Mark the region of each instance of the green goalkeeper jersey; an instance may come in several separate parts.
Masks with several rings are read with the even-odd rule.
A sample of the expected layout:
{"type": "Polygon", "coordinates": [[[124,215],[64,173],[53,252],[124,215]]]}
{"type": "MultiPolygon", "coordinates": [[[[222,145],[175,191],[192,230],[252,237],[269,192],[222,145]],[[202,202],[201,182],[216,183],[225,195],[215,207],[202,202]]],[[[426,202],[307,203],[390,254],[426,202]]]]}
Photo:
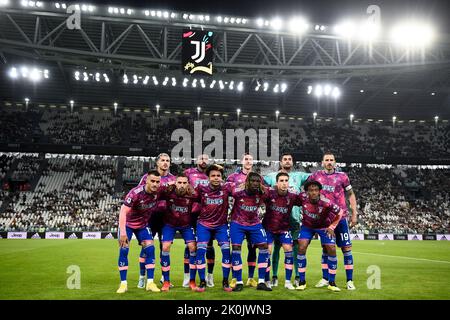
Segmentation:
{"type": "MultiPolygon", "coordinates": [[[[289,172],[289,190],[297,193],[301,192],[301,188],[311,174],[303,172],[289,172]]],[[[292,231],[298,230],[300,228],[301,218],[301,208],[297,206],[294,206],[291,213],[290,225],[292,231]]],[[[280,172],[272,172],[264,177],[264,182],[268,185],[272,187],[276,186],[276,175],[280,172]]]]}

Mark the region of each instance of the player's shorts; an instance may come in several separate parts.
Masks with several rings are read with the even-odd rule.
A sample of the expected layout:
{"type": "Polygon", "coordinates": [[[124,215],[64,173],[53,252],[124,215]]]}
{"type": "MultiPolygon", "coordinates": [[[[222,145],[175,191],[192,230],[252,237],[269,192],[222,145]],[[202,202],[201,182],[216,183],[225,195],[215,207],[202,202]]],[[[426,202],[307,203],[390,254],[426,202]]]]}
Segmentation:
{"type": "Polygon", "coordinates": [[[274,240],[280,242],[278,243],[292,245],[293,243],[293,239],[290,231],[281,233],[274,233],[267,231],[267,240],[268,244],[273,244],[274,240]]]}
{"type": "Polygon", "coordinates": [[[184,239],[186,244],[191,242],[195,242],[195,236],[193,227],[190,226],[186,227],[174,227],[166,224],[162,229],[162,239],[161,237],[162,242],[173,242],[174,237],[176,232],[179,231],[182,235],[183,239],[184,239]]]}
{"type": "Polygon", "coordinates": [[[348,246],[352,245],[348,224],[347,218],[342,218],[338,224],[334,231],[336,236],[336,245],[341,248],[342,247],[348,246]]]}
{"type": "Polygon", "coordinates": [[[231,241],[232,245],[242,245],[245,236],[248,235],[247,240],[249,236],[251,244],[256,244],[267,243],[267,237],[266,232],[261,223],[251,226],[245,226],[232,221],[230,224],[230,233],[231,241]]]}
{"type": "MultiPolygon", "coordinates": [[[[134,229],[127,226],[126,227],[126,232],[129,242],[131,241],[133,233],[138,241],[139,245],[144,241],[153,240],[152,232],[151,232],[150,228],[148,228],[134,229]]],[[[119,229],[118,234],[119,240],[120,238],[120,231],[119,229]]]]}
{"type": "Polygon", "coordinates": [[[316,233],[320,236],[321,244],[324,245],[333,245],[336,243],[334,238],[330,238],[327,234],[325,230],[326,229],[315,229],[309,228],[305,226],[302,226],[298,237],[299,241],[301,239],[311,240],[314,236],[316,233]]]}
{"type": "Polygon", "coordinates": [[[158,235],[160,239],[162,234],[162,229],[164,225],[163,218],[164,211],[156,211],[150,216],[149,226],[151,230],[153,235],[159,234],[158,235]]]}
{"type": "Polygon", "coordinates": [[[220,226],[212,228],[207,227],[202,224],[199,222],[197,222],[197,242],[209,243],[211,240],[215,238],[219,244],[225,243],[229,243],[229,235],[228,224],[224,224],[220,226]]]}

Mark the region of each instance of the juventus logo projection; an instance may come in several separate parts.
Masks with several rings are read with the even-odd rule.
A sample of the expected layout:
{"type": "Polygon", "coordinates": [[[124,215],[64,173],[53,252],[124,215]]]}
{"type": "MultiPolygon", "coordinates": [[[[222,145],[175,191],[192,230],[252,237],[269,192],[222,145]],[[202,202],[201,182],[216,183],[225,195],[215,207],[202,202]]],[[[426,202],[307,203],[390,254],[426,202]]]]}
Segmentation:
{"type": "Polygon", "coordinates": [[[213,71],[213,32],[209,31],[191,30],[188,29],[183,31],[182,50],[182,66],[183,74],[187,74],[191,75],[193,74],[206,75],[204,74],[212,75],[213,71]]]}

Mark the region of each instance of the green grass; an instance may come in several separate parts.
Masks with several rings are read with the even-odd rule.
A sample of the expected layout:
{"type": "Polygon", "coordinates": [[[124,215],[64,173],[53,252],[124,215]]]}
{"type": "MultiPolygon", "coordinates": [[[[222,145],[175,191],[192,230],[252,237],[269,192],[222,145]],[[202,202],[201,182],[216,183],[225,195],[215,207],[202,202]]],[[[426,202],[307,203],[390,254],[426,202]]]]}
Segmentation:
{"type": "MultiPolygon", "coordinates": [[[[307,273],[308,289],[303,292],[284,290],[284,266],[280,264],[279,278],[281,286],[274,288],[274,292],[261,292],[249,287],[238,293],[226,293],[221,290],[221,251],[216,247],[215,288],[207,288],[206,293],[193,293],[189,289],[181,287],[183,272],[182,262],[184,247],[182,240],[175,240],[171,258],[172,263],[171,278],[176,287],[167,293],[150,293],[136,287],[138,276],[138,261],[139,247],[133,239],[129,255],[130,267],[128,274],[129,291],[125,294],[119,295],[115,293],[119,283],[117,267],[118,243],[113,240],[33,240],[0,240],[0,299],[165,299],[218,299],[223,300],[268,299],[293,300],[304,299],[450,299],[450,291],[447,286],[450,269],[450,241],[354,241],[353,248],[355,264],[354,280],[357,290],[352,292],[346,291],[342,254],[338,252],[338,265],[337,283],[343,290],[339,293],[333,293],[323,288],[314,288],[314,284],[321,278],[320,259],[321,249],[318,241],[313,241],[307,253],[308,263],[307,273]],[[81,271],[81,290],[69,290],[65,284],[70,274],[66,273],[69,265],[78,265],[81,271]],[[378,266],[381,271],[381,289],[368,290],[367,279],[371,276],[367,272],[367,268],[372,265],[378,266]]],[[[155,273],[155,279],[160,279],[161,273],[159,265],[155,273]]],[[[247,278],[247,269],[244,263],[244,282],[247,278]]],[[[245,244],[243,254],[246,258],[245,244]]]]}

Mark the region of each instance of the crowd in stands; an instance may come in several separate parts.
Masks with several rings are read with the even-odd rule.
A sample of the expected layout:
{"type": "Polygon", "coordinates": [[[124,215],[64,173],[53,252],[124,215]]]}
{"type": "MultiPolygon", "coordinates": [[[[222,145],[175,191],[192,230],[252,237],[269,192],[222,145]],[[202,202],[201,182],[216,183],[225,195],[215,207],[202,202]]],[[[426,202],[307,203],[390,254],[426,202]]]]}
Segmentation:
{"type": "MultiPolygon", "coordinates": [[[[318,118],[314,121],[310,119],[299,120],[293,117],[287,117],[276,122],[269,117],[242,117],[238,120],[233,116],[216,115],[210,114],[201,116],[203,132],[209,128],[220,129],[226,137],[225,129],[280,129],[280,151],[300,151],[305,154],[321,154],[327,150],[332,150],[339,157],[346,155],[357,155],[379,157],[416,157],[449,159],[450,149],[450,124],[441,122],[437,125],[433,122],[399,122],[394,125],[389,121],[385,122],[360,120],[350,123],[348,119],[331,119],[318,118]]],[[[170,114],[161,113],[158,117],[151,113],[119,112],[115,115],[112,111],[77,110],[72,113],[66,109],[20,110],[3,107],[0,120],[8,125],[0,127],[0,143],[50,143],[60,145],[82,145],[148,147],[153,149],[155,154],[169,150],[178,142],[170,140],[175,129],[185,128],[193,135],[196,115],[170,114]]]]}
{"type": "MultiPolygon", "coordinates": [[[[125,160],[122,170],[118,171],[119,157],[101,158],[97,156],[70,156],[66,155],[45,159],[45,166],[33,191],[23,192],[2,192],[0,202],[0,230],[17,231],[117,231],[119,210],[126,189],[117,189],[116,181],[120,177],[124,181],[138,181],[144,171],[144,163],[149,162],[150,167],[154,167],[154,159],[125,160]]],[[[385,232],[402,234],[407,233],[450,233],[450,177],[450,168],[427,168],[408,166],[392,166],[356,165],[339,168],[348,173],[357,198],[359,217],[357,227],[351,231],[357,233],[385,232]]],[[[278,163],[265,164],[257,163],[253,169],[263,175],[278,169],[278,163]]],[[[313,172],[319,168],[305,163],[297,163],[295,169],[307,172],[313,172]]],[[[234,164],[225,166],[226,175],[233,173],[239,167],[234,164]]],[[[172,172],[182,172],[186,165],[182,167],[172,166],[172,172]]],[[[4,156],[0,161],[8,163],[4,156]]]]}

